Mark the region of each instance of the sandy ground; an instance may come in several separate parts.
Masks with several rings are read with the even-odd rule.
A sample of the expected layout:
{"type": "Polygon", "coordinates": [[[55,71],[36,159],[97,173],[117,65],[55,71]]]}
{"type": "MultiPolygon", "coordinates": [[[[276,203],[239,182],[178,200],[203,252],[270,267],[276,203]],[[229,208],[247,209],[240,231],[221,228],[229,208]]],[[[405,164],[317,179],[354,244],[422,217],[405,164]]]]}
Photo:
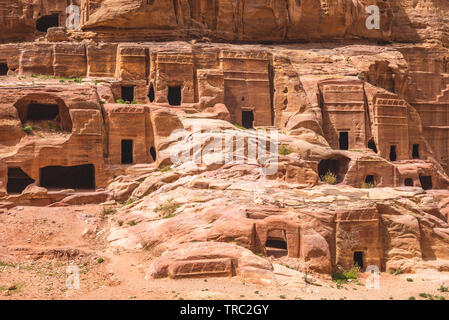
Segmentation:
{"type": "Polygon", "coordinates": [[[364,285],[367,275],[361,274],[358,281],[342,285],[338,285],[329,279],[323,278],[318,279],[319,286],[306,284],[302,277],[292,276],[287,272],[278,271],[278,285],[268,286],[244,282],[240,277],[229,278],[145,280],[145,272],[153,258],[144,250],[137,252],[119,251],[108,247],[105,239],[109,222],[113,217],[103,217],[102,207],[97,205],[86,205],[54,208],[20,207],[0,212],[0,299],[185,299],[235,299],[239,300],[252,299],[326,299],[330,300],[349,299],[408,299],[413,296],[416,300],[441,299],[449,299],[449,293],[439,291],[440,285],[449,286],[449,273],[438,273],[431,270],[417,274],[406,274],[394,275],[386,273],[380,275],[380,289],[369,289],[364,285]],[[67,270],[68,266],[76,266],[80,272],[80,289],[67,289],[66,282],[68,277],[67,270]]]}

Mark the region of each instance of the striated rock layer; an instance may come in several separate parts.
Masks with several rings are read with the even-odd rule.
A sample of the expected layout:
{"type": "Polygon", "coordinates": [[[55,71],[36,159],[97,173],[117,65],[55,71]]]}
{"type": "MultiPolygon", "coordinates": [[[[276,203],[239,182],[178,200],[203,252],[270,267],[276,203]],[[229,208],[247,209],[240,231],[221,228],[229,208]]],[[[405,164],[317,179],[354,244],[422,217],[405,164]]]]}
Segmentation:
{"type": "Polygon", "coordinates": [[[1,33],[0,56],[0,208],[11,208],[19,205],[64,206],[88,203],[105,203],[105,212],[113,213],[107,233],[110,246],[117,248],[149,251],[154,258],[146,278],[214,276],[236,276],[266,284],[273,283],[273,264],[282,263],[302,270],[328,274],[358,264],[364,268],[374,264],[381,270],[417,271],[421,268],[449,269],[448,180],[449,166],[449,53],[446,47],[449,5],[444,1],[262,1],[258,0],[182,1],[97,0],[40,2],[36,1],[0,1],[0,22],[6,32],[1,33]],[[81,30],[68,31],[63,27],[68,4],[81,5],[81,30]],[[365,6],[376,3],[381,9],[381,30],[367,30],[365,6]],[[275,45],[266,42],[296,42],[275,45]]]}

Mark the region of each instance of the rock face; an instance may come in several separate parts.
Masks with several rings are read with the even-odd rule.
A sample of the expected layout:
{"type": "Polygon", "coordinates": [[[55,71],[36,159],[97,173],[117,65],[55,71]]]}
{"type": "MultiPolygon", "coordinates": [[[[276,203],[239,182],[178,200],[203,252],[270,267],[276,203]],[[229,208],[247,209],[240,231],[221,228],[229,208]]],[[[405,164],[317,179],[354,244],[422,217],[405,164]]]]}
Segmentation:
{"type": "Polygon", "coordinates": [[[0,111],[0,207],[10,208],[18,205],[59,206],[104,202],[125,204],[116,208],[108,238],[111,246],[136,250],[149,249],[157,258],[148,272],[148,277],[240,276],[264,283],[272,282],[273,263],[301,264],[302,270],[328,274],[356,263],[365,268],[373,264],[382,270],[416,270],[419,266],[444,268],[449,257],[448,245],[449,129],[447,125],[449,97],[449,56],[447,36],[449,6],[446,2],[378,1],[347,0],[331,1],[194,0],[190,1],[93,0],[40,2],[39,1],[0,1],[0,22],[6,31],[0,35],[0,111]],[[64,29],[69,4],[80,5],[80,30],[64,29]],[[380,29],[368,29],[365,24],[369,5],[379,6],[380,29]]]}

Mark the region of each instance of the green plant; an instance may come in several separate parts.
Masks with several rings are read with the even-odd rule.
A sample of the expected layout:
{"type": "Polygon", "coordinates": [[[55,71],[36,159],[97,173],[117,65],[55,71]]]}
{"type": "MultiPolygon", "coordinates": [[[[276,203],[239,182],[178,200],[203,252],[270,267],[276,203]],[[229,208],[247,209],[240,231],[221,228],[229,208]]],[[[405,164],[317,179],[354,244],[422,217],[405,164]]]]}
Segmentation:
{"type": "Polygon", "coordinates": [[[337,178],[336,174],[329,170],[325,175],[323,175],[320,177],[323,182],[334,185],[335,184],[337,183],[337,178]]]}
{"type": "Polygon", "coordinates": [[[15,268],[16,266],[17,265],[7,263],[0,261],[0,267],[6,267],[15,268]]]}
{"type": "Polygon", "coordinates": [[[281,300],[282,299],[286,299],[285,295],[280,295],[281,300]]]}
{"type": "Polygon", "coordinates": [[[120,99],[116,100],[116,103],[125,104],[125,101],[123,99],[120,99]]]}
{"type": "Polygon", "coordinates": [[[350,269],[338,272],[332,274],[332,280],[337,283],[337,286],[348,282],[348,280],[357,280],[361,269],[358,265],[353,265],[350,269]]]}
{"type": "Polygon", "coordinates": [[[236,123],[233,123],[233,125],[239,129],[244,130],[246,130],[246,128],[236,123]]]}
{"type": "Polygon", "coordinates": [[[423,298],[427,298],[430,296],[428,294],[424,293],[420,293],[419,296],[423,298]]]}
{"type": "Polygon", "coordinates": [[[172,168],[170,165],[168,166],[166,166],[160,169],[159,170],[159,171],[164,173],[170,171],[172,168]]]}
{"type": "Polygon", "coordinates": [[[413,282],[413,280],[414,279],[410,278],[405,279],[408,281],[406,282],[413,282]]]}
{"type": "Polygon", "coordinates": [[[103,257],[102,259],[101,257],[97,259],[97,263],[100,264],[104,262],[105,261],[103,257]]]}
{"type": "Polygon", "coordinates": [[[31,134],[33,132],[33,128],[29,125],[28,124],[23,127],[23,131],[28,134],[31,134]]]}
{"type": "Polygon", "coordinates": [[[288,155],[292,153],[293,151],[290,149],[289,149],[287,145],[281,145],[279,149],[279,154],[282,155],[288,155]]]}
{"type": "Polygon", "coordinates": [[[133,198],[129,198],[126,202],[122,203],[122,205],[127,206],[134,203],[134,202],[137,200],[133,198]]]}
{"type": "Polygon", "coordinates": [[[154,212],[159,212],[161,217],[164,218],[170,218],[174,216],[175,215],[173,215],[180,206],[181,205],[172,198],[160,205],[154,209],[154,212]]]}
{"type": "Polygon", "coordinates": [[[443,292],[449,292],[449,287],[447,287],[443,285],[441,285],[439,289],[438,287],[438,291],[443,292]]]}
{"type": "Polygon", "coordinates": [[[371,182],[363,182],[362,185],[362,189],[371,189],[376,187],[375,183],[371,182]]]}
{"type": "Polygon", "coordinates": [[[112,207],[103,207],[103,217],[107,217],[109,215],[116,213],[117,209],[116,209],[112,207]]]}
{"type": "Polygon", "coordinates": [[[410,300],[415,300],[417,299],[413,296],[411,296],[407,299],[410,300]]]}
{"type": "Polygon", "coordinates": [[[132,226],[136,226],[137,224],[137,222],[133,220],[127,223],[129,224],[127,225],[132,226]]]}

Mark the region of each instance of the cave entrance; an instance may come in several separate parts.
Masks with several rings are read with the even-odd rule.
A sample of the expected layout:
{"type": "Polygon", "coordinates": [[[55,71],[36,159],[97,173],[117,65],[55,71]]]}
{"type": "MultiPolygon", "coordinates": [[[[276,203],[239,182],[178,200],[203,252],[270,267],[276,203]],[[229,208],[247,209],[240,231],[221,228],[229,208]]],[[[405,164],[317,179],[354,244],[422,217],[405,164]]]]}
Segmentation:
{"type": "Polygon", "coordinates": [[[271,230],[268,234],[266,244],[265,244],[267,255],[270,256],[277,258],[288,255],[288,249],[286,239],[286,235],[285,231],[280,229],[275,229],[277,230],[271,230]]]}
{"type": "Polygon", "coordinates": [[[54,96],[43,94],[32,94],[21,99],[14,104],[18,112],[19,117],[23,125],[28,121],[43,122],[40,124],[44,127],[48,126],[48,121],[54,121],[53,125],[66,132],[72,132],[72,120],[68,109],[62,99],[54,96]]]}
{"type": "Polygon", "coordinates": [[[130,102],[130,103],[134,101],[134,86],[122,86],[121,88],[121,92],[122,100],[124,100],[126,102],[130,102]]]}
{"type": "Polygon", "coordinates": [[[377,154],[378,150],[377,149],[376,142],[375,144],[374,138],[371,138],[368,142],[368,148],[370,149],[377,154]]]}
{"type": "Polygon", "coordinates": [[[395,161],[397,160],[397,146],[393,146],[395,145],[391,146],[390,147],[390,153],[389,157],[390,161],[394,162],[395,161]]]}
{"type": "Polygon", "coordinates": [[[57,104],[48,104],[30,103],[28,106],[27,113],[27,117],[26,115],[27,120],[38,120],[36,121],[45,120],[55,120],[56,118],[59,114],[59,108],[57,104]]]}
{"type": "Polygon", "coordinates": [[[28,176],[21,168],[15,167],[10,167],[12,168],[8,168],[8,172],[7,191],[8,194],[13,194],[17,193],[19,194],[23,192],[27,186],[35,182],[35,181],[28,176]]]}
{"type": "Polygon", "coordinates": [[[59,25],[59,14],[53,14],[49,15],[43,16],[36,21],[36,29],[41,32],[47,32],[48,29],[52,27],[58,27],[59,25]]]}
{"type": "Polygon", "coordinates": [[[150,154],[154,162],[155,161],[157,160],[157,153],[155,148],[153,147],[151,147],[150,150],[150,154]]]}
{"type": "Polygon", "coordinates": [[[353,257],[353,263],[355,266],[359,266],[362,271],[364,268],[363,258],[364,258],[363,252],[359,251],[355,251],[353,257]]]}
{"type": "Polygon", "coordinates": [[[414,185],[413,179],[409,178],[406,178],[404,181],[404,185],[406,186],[413,187],[414,185]]]}
{"type": "Polygon", "coordinates": [[[371,185],[375,185],[375,177],[372,175],[367,175],[365,179],[365,183],[371,185]]]}
{"type": "Polygon", "coordinates": [[[177,106],[181,105],[182,98],[181,87],[182,86],[169,86],[168,91],[168,100],[170,105],[173,106],[177,106]]]}
{"type": "Polygon", "coordinates": [[[85,165],[73,166],[66,167],[60,166],[49,166],[40,169],[40,186],[50,189],[95,189],[95,170],[94,165],[90,164],[85,165]]]}
{"type": "Polygon", "coordinates": [[[155,93],[153,84],[151,84],[150,87],[148,96],[150,103],[153,103],[155,99],[155,93]]]}
{"type": "Polygon", "coordinates": [[[242,111],[242,126],[247,129],[251,129],[253,128],[254,120],[254,115],[253,111],[249,110],[251,111],[242,111]]]}
{"type": "Polygon", "coordinates": [[[432,177],[430,176],[422,176],[418,177],[420,178],[421,185],[424,190],[429,190],[433,188],[432,177]]]}
{"type": "Polygon", "coordinates": [[[414,159],[418,159],[420,158],[419,145],[420,144],[413,144],[412,158],[414,159]]]}
{"type": "Polygon", "coordinates": [[[349,148],[349,132],[340,132],[339,135],[339,149],[342,150],[348,150],[349,148]]]}
{"type": "Polygon", "coordinates": [[[318,173],[321,180],[328,183],[332,184],[339,183],[343,181],[345,176],[348,169],[348,166],[350,159],[345,157],[336,157],[334,158],[326,159],[321,161],[318,166],[318,173]]]}
{"type": "Polygon", "coordinates": [[[0,76],[6,76],[7,74],[9,69],[7,63],[0,63],[0,76]]]}
{"type": "Polygon", "coordinates": [[[131,164],[134,162],[133,159],[133,140],[122,140],[121,143],[121,159],[122,164],[131,164]]]}

